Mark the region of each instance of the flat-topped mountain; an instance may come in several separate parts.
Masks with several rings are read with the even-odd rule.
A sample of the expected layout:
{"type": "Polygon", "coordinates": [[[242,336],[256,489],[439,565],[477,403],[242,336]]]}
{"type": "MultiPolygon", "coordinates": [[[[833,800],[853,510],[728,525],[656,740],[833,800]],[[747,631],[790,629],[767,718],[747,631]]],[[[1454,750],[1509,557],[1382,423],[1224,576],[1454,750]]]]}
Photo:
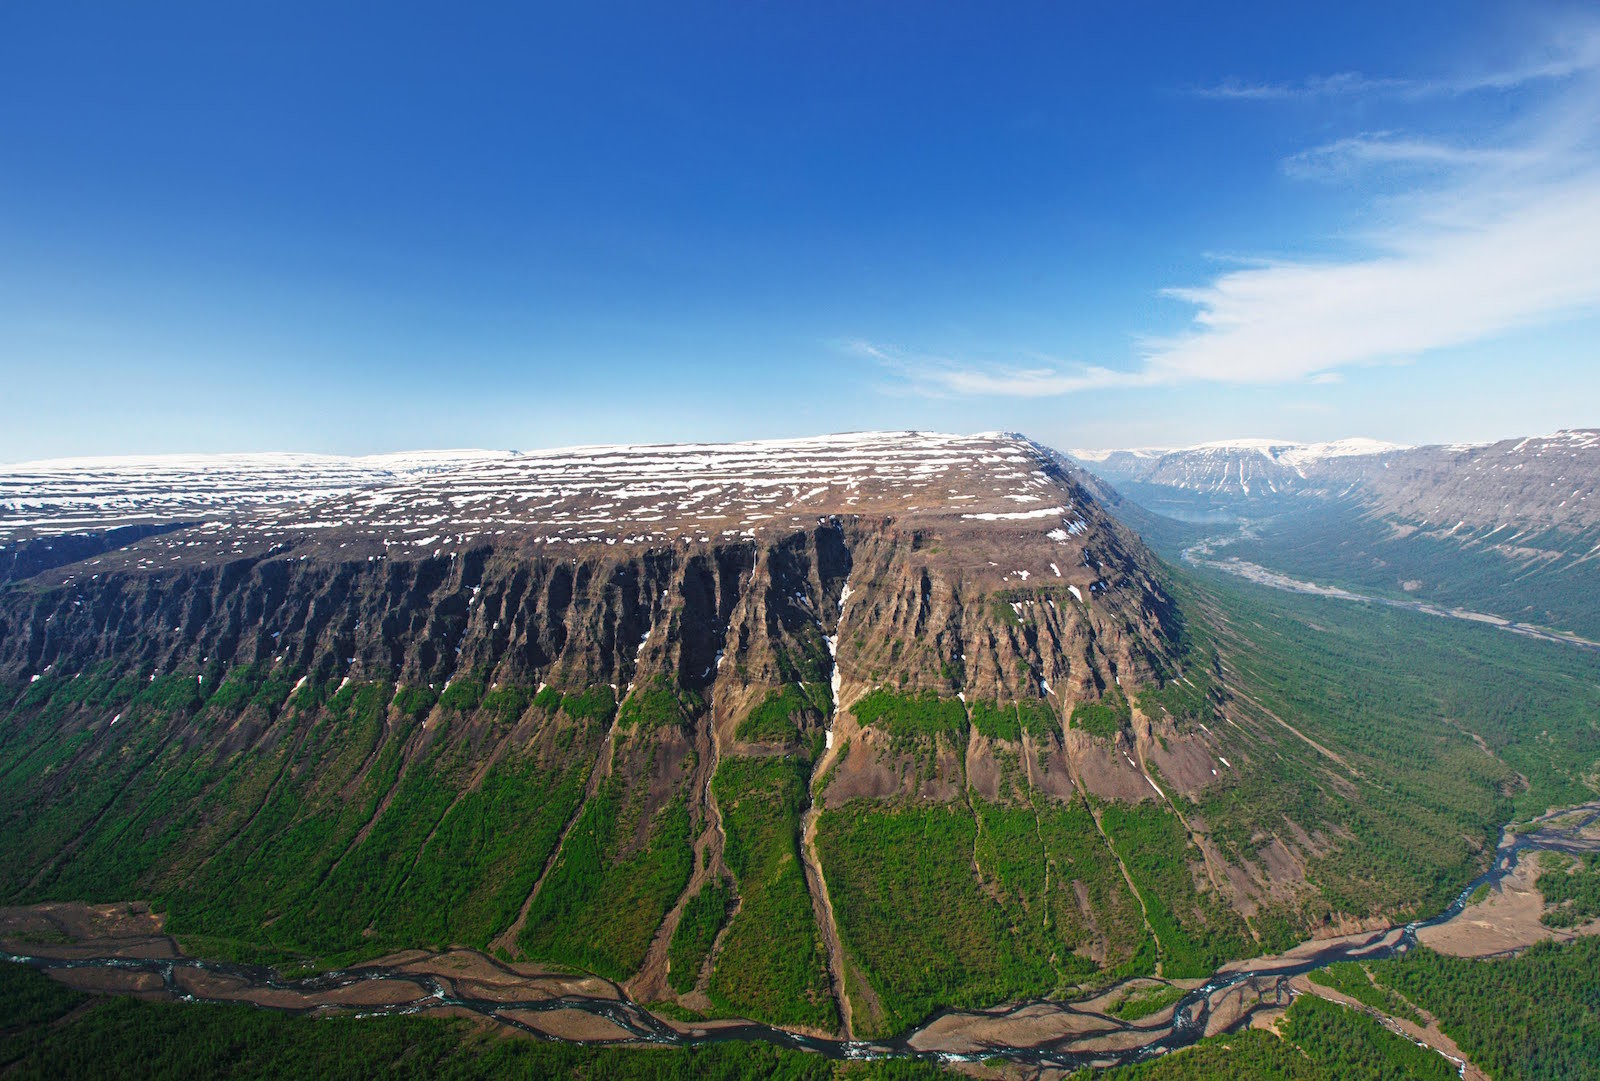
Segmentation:
{"type": "Polygon", "coordinates": [[[1424,526],[1474,530],[1487,527],[1528,535],[1552,528],[1578,536],[1600,525],[1600,429],[1564,430],[1551,435],[1509,439],[1490,444],[1427,446],[1393,456],[1362,478],[1363,487],[1371,491],[1384,512],[1399,520],[1424,526]]]}
{"type": "MultiPolygon", "coordinates": [[[[0,626],[0,665],[29,676],[73,654],[79,663],[108,658],[136,640],[145,656],[169,669],[187,658],[251,663],[268,656],[345,667],[362,663],[448,678],[459,662],[527,676],[559,661],[569,638],[538,645],[539,597],[518,585],[530,565],[549,570],[547,603],[586,583],[610,589],[618,575],[632,584],[602,631],[608,680],[635,666],[613,641],[618,632],[637,639],[670,608],[669,597],[645,592],[644,581],[665,574],[746,575],[764,550],[818,536],[846,573],[854,557],[904,546],[948,581],[979,592],[1046,582],[1139,622],[1167,605],[1133,541],[1048,454],[1021,437],[889,433],[736,444],[582,448],[528,454],[456,452],[345,459],[282,455],[185,459],[111,459],[14,467],[0,475],[0,536],[7,536],[10,577],[28,580],[31,611],[0,626]],[[415,580],[470,590],[470,602],[448,620],[450,642],[417,633],[415,580]],[[191,578],[205,580],[206,603],[172,628],[148,610],[154,594],[168,600],[191,578]],[[83,590],[119,605],[114,614],[83,603],[83,590]],[[249,602],[225,603],[235,590],[249,602]]],[[[812,622],[838,599],[813,596],[812,622]]],[[[706,614],[722,635],[729,612],[706,614]]],[[[812,582],[814,590],[839,592],[841,582],[812,582]]]]}
{"type": "Polygon", "coordinates": [[[0,584],[0,901],[150,899],[195,950],[276,963],[336,964],[414,948],[469,947],[618,980],[637,1001],[857,1036],[903,1031],[937,1009],[1059,993],[1141,973],[1205,976],[1221,961],[1422,909],[1473,867],[1511,772],[1450,728],[1475,778],[1450,807],[1397,826],[1390,764],[1312,728],[1261,687],[1260,622],[1227,620],[1106,512],[1075,468],[1021,436],[896,433],[744,444],[406,455],[354,460],[294,456],[37,464],[3,472],[8,583],[0,584]]]}
{"type": "Polygon", "coordinates": [[[536,452],[445,451],[350,458],[286,454],[145,457],[60,460],[0,467],[0,538],[20,539],[136,525],[200,522],[208,535],[331,536],[426,548],[431,544],[462,545],[490,536],[540,543],[706,541],[779,529],[827,515],[989,515],[1008,520],[1046,519],[1067,512],[1045,504],[1060,493],[1026,440],[1001,435],[955,436],[907,432],[855,434],[728,444],[582,447],[536,452]]]}

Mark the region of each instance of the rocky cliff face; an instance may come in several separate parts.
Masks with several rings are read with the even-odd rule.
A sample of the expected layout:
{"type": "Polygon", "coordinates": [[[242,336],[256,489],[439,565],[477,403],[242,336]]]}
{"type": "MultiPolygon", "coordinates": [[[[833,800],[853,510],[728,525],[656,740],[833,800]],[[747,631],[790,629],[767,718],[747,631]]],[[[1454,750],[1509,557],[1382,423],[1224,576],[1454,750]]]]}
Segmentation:
{"type": "Polygon", "coordinates": [[[243,957],[340,960],[418,946],[467,945],[625,980],[636,998],[820,1030],[887,1033],[942,1005],[1049,992],[1129,972],[1200,973],[1221,957],[1254,951],[1262,911],[1298,911],[1310,885],[1283,885],[1211,844],[1192,802],[1228,778],[1214,721],[1231,693],[1151,557],[1050,454],[1019,437],[903,434],[719,447],[595,448],[539,455],[448,455],[348,462],[165,463],[159,484],[115,465],[31,467],[7,478],[6,545],[75,553],[83,524],[128,543],[92,542],[74,562],[40,561],[0,592],[0,674],[10,706],[0,730],[0,815],[11,838],[0,892],[9,899],[155,897],[199,948],[243,957]]]}
{"type": "MultiPolygon", "coordinates": [[[[826,679],[821,636],[842,636],[843,666],[931,692],[1038,693],[1042,682],[1093,694],[1123,666],[1141,680],[1159,667],[1174,614],[1142,548],[1048,457],[1019,439],[943,440],[910,436],[844,444],[793,444],[724,455],[613,454],[587,472],[537,464],[486,482],[478,459],[468,459],[457,478],[430,471],[428,492],[406,487],[293,501],[277,492],[202,523],[96,533],[123,541],[91,542],[67,535],[14,539],[47,530],[51,517],[0,517],[16,553],[48,544],[71,562],[12,560],[18,570],[41,568],[6,592],[0,615],[0,673],[10,681],[110,664],[161,673],[278,665],[314,676],[436,684],[469,673],[492,683],[623,684],[658,674],[699,692],[727,679],[791,679],[803,666],[826,679]],[[994,632],[995,613],[1024,602],[1049,606],[1043,637],[994,632]],[[439,520],[440,507],[477,504],[490,484],[505,486],[500,509],[439,520]],[[847,588],[855,597],[853,626],[841,632],[838,613],[847,588]],[[1015,675],[1019,656],[1036,669],[1028,688],[1015,675]]],[[[181,518],[198,510],[175,480],[158,514],[181,518]]],[[[83,513],[58,503],[50,505],[76,523],[83,513]]],[[[132,512],[110,505],[105,525],[132,512]]]]}
{"type": "Polygon", "coordinates": [[[1510,439],[1486,445],[1424,447],[1396,457],[1390,466],[1367,481],[1385,514],[1397,520],[1432,527],[1472,531],[1497,528],[1530,536],[1554,529],[1570,534],[1587,534],[1600,526],[1600,509],[1595,490],[1600,478],[1600,430],[1569,430],[1547,436],[1510,439]]]}

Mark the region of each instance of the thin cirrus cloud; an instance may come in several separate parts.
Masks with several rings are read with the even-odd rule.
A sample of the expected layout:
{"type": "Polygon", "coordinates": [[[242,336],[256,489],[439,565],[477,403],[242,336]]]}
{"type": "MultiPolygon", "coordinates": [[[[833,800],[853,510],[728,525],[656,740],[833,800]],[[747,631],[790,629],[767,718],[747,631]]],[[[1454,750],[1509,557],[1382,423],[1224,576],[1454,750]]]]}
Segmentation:
{"type": "Polygon", "coordinates": [[[1509,168],[1538,164],[1541,156],[1534,150],[1505,147],[1473,147],[1403,136],[1390,132],[1374,132],[1335,140],[1291,155],[1283,161],[1284,171],[1294,177],[1310,179],[1341,179],[1373,167],[1385,166],[1430,169],[1452,169],[1475,166],[1509,168]]]}
{"type": "Polygon", "coordinates": [[[1285,82],[1255,81],[1228,79],[1214,85],[1190,88],[1193,95],[1214,100],[1271,102],[1329,98],[1389,96],[1405,99],[1452,97],[1486,91],[1508,90],[1533,83],[1565,79],[1600,68],[1600,34],[1590,24],[1563,28],[1551,35],[1541,55],[1517,65],[1498,70],[1439,78],[1375,77],[1352,71],[1285,82]]]}
{"type": "Polygon", "coordinates": [[[1290,157],[1283,166],[1291,176],[1336,179],[1370,171],[1433,171],[1434,181],[1384,205],[1392,224],[1372,238],[1365,257],[1317,263],[1289,262],[1234,269],[1201,286],[1168,290],[1166,295],[1195,306],[1194,324],[1186,334],[1145,343],[1145,369],[1165,381],[1283,382],[1346,368],[1408,358],[1600,306],[1600,86],[1600,32],[1565,35],[1565,53],[1537,65],[1454,84],[1475,89],[1520,86],[1535,78],[1566,79],[1511,139],[1474,146],[1394,133],[1364,134],[1334,141],[1290,157]]]}
{"type": "MultiPolygon", "coordinates": [[[[1192,324],[1176,336],[1140,340],[1141,360],[1130,370],[1048,364],[1002,367],[929,357],[858,343],[855,351],[881,363],[902,385],[922,394],[1045,397],[1085,391],[1204,382],[1260,384],[1337,382],[1340,370],[1406,360],[1573,314],[1600,310],[1600,47],[1600,32],[1579,37],[1580,44],[1541,64],[1449,85],[1490,89],[1570,76],[1511,141],[1473,146],[1387,132],[1362,134],[1324,144],[1286,159],[1283,169],[1292,177],[1336,180],[1371,171],[1423,173],[1430,181],[1381,204],[1390,225],[1368,239],[1368,252],[1358,257],[1324,261],[1264,261],[1231,268],[1201,285],[1167,289],[1164,295],[1194,307],[1192,324]]],[[[1371,90],[1374,82],[1340,79],[1341,93],[1371,90]]]]}
{"type": "Polygon", "coordinates": [[[1398,229],[1386,239],[1388,250],[1364,260],[1324,263],[1270,263],[1232,270],[1201,286],[1166,291],[1197,310],[1189,333],[1142,342],[1143,364],[1133,370],[1036,364],[1023,366],[974,365],[863,342],[851,343],[850,351],[876,361],[913,392],[937,396],[1049,397],[1085,391],[1146,387],[1198,381],[1269,384],[1309,379],[1320,384],[1338,381],[1337,369],[1394,361],[1477,340],[1553,316],[1600,306],[1600,172],[1534,192],[1463,193],[1454,205],[1432,205],[1429,220],[1398,229]],[[1465,224],[1479,202],[1520,204],[1515,209],[1465,224]],[[1453,224],[1433,225],[1433,217],[1453,224]]]}
{"type": "Polygon", "coordinates": [[[844,343],[843,351],[875,362],[895,380],[888,389],[930,397],[994,396],[1028,398],[1052,397],[1083,391],[1154,385],[1163,380],[1153,372],[1121,371],[1091,365],[1071,370],[1052,365],[983,367],[945,357],[914,353],[901,348],[857,339],[844,343]]]}

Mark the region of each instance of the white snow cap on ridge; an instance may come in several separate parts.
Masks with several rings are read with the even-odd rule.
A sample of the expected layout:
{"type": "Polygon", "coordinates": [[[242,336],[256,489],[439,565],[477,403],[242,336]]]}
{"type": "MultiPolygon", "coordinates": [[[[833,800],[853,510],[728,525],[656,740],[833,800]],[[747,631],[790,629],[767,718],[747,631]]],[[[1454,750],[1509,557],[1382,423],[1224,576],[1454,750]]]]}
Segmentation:
{"type": "MultiPolygon", "coordinates": [[[[1333,458],[1382,454],[1427,448],[1363,437],[1351,437],[1323,442],[1301,442],[1292,440],[1245,438],[1212,441],[1179,447],[1158,447],[1075,449],[1068,452],[1070,457],[1082,462],[1104,462],[1115,456],[1149,461],[1166,456],[1212,452],[1255,453],[1290,466],[1299,466],[1333,458]]],[[[1515,442],[1509,453],[1556,444],[1582,449],[1600,448],[1600,429],[1561,429],[1551,433],[1526,437],[1515,442]]],[[[1431,445],[1441,449],[1461,452],[1480,450],[1514,440],[1492,440],[1480,442],[1461,442],[1431,445]]]]}
{"type": "Polygon", "coordinates": [[[1109,449],[1073,449],[1067,452],[1069,456],[1077,460],[1101,462],[1113,455],[1124,455],[1137,458],[1156,459],[1170,452],[1175,448],[1159,447],[1143,447],[1139,448],[1109,449]]]}
{"type": "Polygon", "coordinates": [[[1219,452],[1257,453],[1264,457],[1291,465],[1299,465],[1330,458],[1386,453],[1413,449],[1408,445],[1361,437],[1354,437],[1325,442],[1305,443],[1288,440],[1249,438],[1212,441],[1176,448],[1080,449],[1069,452],[1072,457],[1085,461],[1103,461],[1115,454],[1147,459],[1159,458],[1171,454],[1185,454],[1199,452],[1219,452]]]}
{"type": "Polygon", "coordinates": [[[858,432],[807,438],[725,443],[580,446],[538,451],[425,451],[355,457],[286,453],[78,458],[0,466],[0,539],[90,531],[116,525],[200,523],[203,531],[235,537],[338,531],[337,541],[366,540],[415,547],[464,544],[476,536],[513,534],[536,543],[637,543],[679,538],[703,540],[835,515],[957,512],[1014,521],[1062,514],[1061,494],[1041,450],[1021,436],[993,432],[967,436],[920,432],[858,432]],[[1018,502],[1051,509],[1012,510],[1018,502]]]}

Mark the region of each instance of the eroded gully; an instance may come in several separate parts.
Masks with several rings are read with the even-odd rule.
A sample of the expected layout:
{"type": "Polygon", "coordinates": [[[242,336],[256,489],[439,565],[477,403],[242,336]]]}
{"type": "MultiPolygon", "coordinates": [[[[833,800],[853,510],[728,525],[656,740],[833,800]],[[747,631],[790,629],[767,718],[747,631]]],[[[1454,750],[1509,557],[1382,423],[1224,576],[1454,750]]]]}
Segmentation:
{"type": "Polygon", "coordinates": [[[742,1021],[682,1023],[655,1016],[609,981],[542,974],[471,951],[413,955],[297,979],[285,979],[269,968],[175,956],[92,956],[93,942],[58,948],[12,946],[5,959],[54,972],[77,984],[87,975],[125,980],[129,988],[190,1002],[249,1002],[294,1013],[343,1007],[367,1015],[422,1015],[443,1009],[476,1014],[541,1039],[558,1039],[551,1031],[574,1031],[570,1019],[555,1027],[548,1020],[586,1014],[597,1033],[574,1042],[686,1046],[738,1040],[758,1040],[838,1058],[906,1057],[936,1061],[980,1060],[999,1057],[1021,1065],[1068,1070],[1141,1061],[1191,1044],[1203,1036],[1242,1027],[1258,1010],[1284,1007],[1292,997],[1291,978],[1340,961],[1398,956],[1415,946],[1417,930],[1456,918],[1476,888],[1504,879],[1528,850],[1591,851],[1598,845],[1583,832],[1600,821],[1600,801],[1545,816],[1545,826],[1505,835],[1490,870],[1467,884],[1453,903],[1433,919],[1301,946],[1282,955],[1232,963],[1184,994],[1174,1007],[1139,1022],[1118,1021],[1098,1007],[1116,998],[1116,987],[1079,1003],[1036,999],[980,1011],[942,1010],[903,1037],[874,1041],[825,1038],[742,1021]],[[96,975],[69,970],[104,969],[96,975]]]}

